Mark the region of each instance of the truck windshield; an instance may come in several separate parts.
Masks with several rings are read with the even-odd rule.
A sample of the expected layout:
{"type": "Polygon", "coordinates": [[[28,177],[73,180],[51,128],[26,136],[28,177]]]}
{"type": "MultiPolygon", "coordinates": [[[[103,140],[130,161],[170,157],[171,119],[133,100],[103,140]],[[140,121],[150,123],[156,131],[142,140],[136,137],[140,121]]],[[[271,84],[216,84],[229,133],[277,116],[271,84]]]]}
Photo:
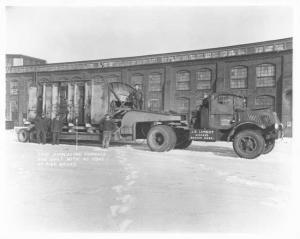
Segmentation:
{"type": "Polygon", "coordinates": [[[233,95],[229,95],[223,94],[225,95],[219,95],[218,98],[218,103],[221,104],[233,105],[233,108],[236,109],[245,109],[246,107],[246,98],[241,96],[233,95]]]}

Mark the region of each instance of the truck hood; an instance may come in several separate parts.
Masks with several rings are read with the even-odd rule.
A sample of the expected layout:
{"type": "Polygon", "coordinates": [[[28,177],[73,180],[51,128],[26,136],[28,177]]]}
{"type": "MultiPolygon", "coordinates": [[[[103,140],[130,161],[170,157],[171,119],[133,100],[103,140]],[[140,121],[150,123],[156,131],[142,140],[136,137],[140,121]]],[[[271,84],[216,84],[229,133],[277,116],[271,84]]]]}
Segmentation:
{"type": "Polygon", "coordinates": [[[277,123],[278,125],[280,122],[277,116],[276,112],[274,112],[270,109],[248,109],[241,111],[237,111],[237,121],[240,122],[251,122],[255,123],[261,127],[262,128],[267,128],[277,123]]]}

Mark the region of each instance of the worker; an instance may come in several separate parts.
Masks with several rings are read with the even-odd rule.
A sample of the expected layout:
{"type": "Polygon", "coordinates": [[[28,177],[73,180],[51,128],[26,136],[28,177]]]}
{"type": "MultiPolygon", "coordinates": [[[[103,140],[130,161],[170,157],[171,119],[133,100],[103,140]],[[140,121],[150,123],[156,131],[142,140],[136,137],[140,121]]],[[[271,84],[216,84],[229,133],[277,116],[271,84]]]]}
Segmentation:
{"type": "Polygon", "coordinates": [[[104,148],[108,148],[109,146],[112,135],[112,133],[116,128],[115,124],[114,123],[109,114],[107,114],[103,117],[105,118],[100,122],[100,131],[102,131],[102,147],[104,148]]]}
{"type": "Polygon", "coordinates": [[[142,110],[143,106],[143,93],[140,85],[136,84],[135,87],[136,92],[135,93],[135,101],[136,107],[138,110],[142,110]]]}
{"type": "Polygon", "coordinates": [[[135,91],[132,91],[128,97],[128,100],[132,102],[134,110],[135,109],[142,110],[143,106],[143,93],[140,85],[136,84],[135,83],[134,89],[135,87],[135,91]]]}
{"type": "Polygon", "coordinates": [[[46,118],[44,113],[41,114],[43,115],[38,115],[35,120],[35,125],[37,133],[37,143],[40,144],[41,142],[42,141],[42,144],[46,144],[46,136],[48,129],[48,122],[46,118]],[[41,139],[42,137],[42,140],[41,139]]]}
{"type": "Polygon", "coordinates": [[[55,144],[59,144],[60,140],[60,134],[62,130],[63,125],[63,121],[59,114],[56,114],[56,116],[52,121],[51,127],[52,137],[52,142],[53,146],[55,144]]]}

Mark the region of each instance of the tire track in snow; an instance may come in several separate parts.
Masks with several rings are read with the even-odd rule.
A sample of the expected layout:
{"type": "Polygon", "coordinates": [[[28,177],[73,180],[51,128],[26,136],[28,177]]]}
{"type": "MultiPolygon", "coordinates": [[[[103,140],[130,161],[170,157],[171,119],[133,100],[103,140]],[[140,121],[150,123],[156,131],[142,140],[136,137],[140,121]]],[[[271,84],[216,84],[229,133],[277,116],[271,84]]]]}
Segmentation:
{"type": "MultiPolygon", "coordinates": [[[[110,212],[111,216],[119,231],[123,232],[127,230],[134,221],[128,217],[128,213],[134,205],[136,199],[130,193],[131,186],[135,184],[138,177],[138,172],[127,159],[123,147],[114,152],[116,157],[119,162],[123,167],[126,173],[123,183],[118,185],[113,186],[112,189],[117,195],[115,199],[117,203],[110,206],[110,212]]],[[[126,149],[126,154],[128,154],[128,149],[126,149]]]]}

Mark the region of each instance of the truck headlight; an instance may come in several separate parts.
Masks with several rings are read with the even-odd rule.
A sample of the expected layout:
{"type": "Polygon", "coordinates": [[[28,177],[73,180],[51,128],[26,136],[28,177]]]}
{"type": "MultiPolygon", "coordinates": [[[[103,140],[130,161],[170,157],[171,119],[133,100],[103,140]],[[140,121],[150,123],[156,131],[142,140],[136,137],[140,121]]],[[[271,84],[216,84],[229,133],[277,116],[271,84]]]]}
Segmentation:
{"type": "Polygon", "coordinates": [[[279,129],[279,125],[280,124],[276,123],[275,122],[274,127],[277,131],[279,129]]]}

